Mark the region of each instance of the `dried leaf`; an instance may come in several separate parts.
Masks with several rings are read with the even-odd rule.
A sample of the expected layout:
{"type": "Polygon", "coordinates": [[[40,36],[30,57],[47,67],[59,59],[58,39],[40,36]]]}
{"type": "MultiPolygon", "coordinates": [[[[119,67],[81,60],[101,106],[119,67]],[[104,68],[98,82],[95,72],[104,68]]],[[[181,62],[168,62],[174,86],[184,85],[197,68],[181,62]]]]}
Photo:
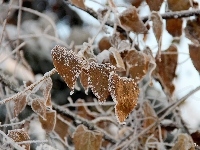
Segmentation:
{"type": "Polygon", "coordinates": [[[139,7],[144,0],[128,0],[131,2],[132,6],[135,6],[136,8],[139,7]]]}
{"type": "Polygon", "coordinates": [[[97,131],[93,131],[89,130],[83,125],[79,125],[73,135],[73,141],[75,148],[75,150],[99,150],[101,146],[102,140],[103,135],[99,132],[97,131]]]}
{"type": "Polygon", "coordinates": [[[163,2],[163,0],[146,0],[147,4],[148,4],[151,11],[159,11],[161,6],[163,2]]]}
{"type": "Polygon", "coordinates": [[[141,52],[134,50],[129,50],[127,54],[124,59],[127,67],[129,71],[130,76],[136,81],[134,82],[139,82],[146,74],[148,70],[149,62],[149,60],[147,58],[148,56],[142,52],[141,52]]]}
{"type": "Polygon", "coordinates": [[[54,130],[56,122],[56,111],[52,110],[48,111],[46,113],[46,120],[45,120],[41,117],[39,117],[39,119],[41,123],[42,127],[46,132],[50,132],[54,130]]]}
{"type": "Polygon", "coordinates": [[[82,64],[82,59],[75,54],[72,50],[68,50],[64,47],[58,46],[58,45],[54,47],[51,52],[53,60],[53,63],[56,69],[60,75],[61,75],[68,86],[72,91],[73,92],[75,84],[76,81],[78,77],[81,72],[82,64]]]}
{"type": "Polygon", "coordinates": [[[46,119],[46,109],[45,100],[42,98],[34,98],[36,99],[32,99],[31,106],[32,110],[38,115],[44,119],[46,119]]]}
{"type": "Polygon", "coordinates": [[[189,45],[189,49],[190,57],[192,61],[194,66],[199,73],[200,71],[200,45],[189,45]]]}
{"type": "Polygon", "coordinates": [[[98,46],[100,51],[102,52],[103,50],[107,50],[112,46],[108,37],[104,37],[99,41],[98,46]]]}
{"type": "Polygon", "coordinates": [[[48,107],[52,107],[51,100],[51,91],[53,83],[52,84],[52,80],[49,76],[48,78],[44,80],[40,88],[43,92],[43,94],[45,101],[45,105],[48,107]]]}
{"type": "MultiPolygon", "coordinates": [[[[30,138],[27,132],[23,129],[16,129],[14,130],[8,130],[8,137],[12,138],[15,142],[23,142],[29,140],[30,140],[30,138]]],[[[18,144],[22,147],[26,149],[24,150],[30,150],[30,144],[28,143],[26,144],[18,144]]]]}
{"type": "Polygon", "coordinates": [[[116,104],[115,109],[115,113],[119,122],[122,123],[124,122],[128,115],[132,112],[134,108],[137,104],[137,102],[139,94],[139,88],[136,82],[132,79],[124,77],[121,77],[114,73],[111,73],[109,77],[109,90],[112,98],[116,104]]]}
{"type": "Polygon", "coordinates": [[[25,93],[23,94],[22,94],[18,97],[15,99],[14,100],[14,117],[17,117],[25,108],[27,103],[26,100],[27,94],[25,93]]]}
{"type": "Polygon", "coordinates": [[[112,47],[108,50],[112,53],[110,56],[110,61],[113,66],[116,66],[117,71],[125,71],[125,66],[122,58],[120,54],[117,50],[112,47]]]}
{"type": "Polygon", "coordinates": [[[162,18],[158,12],[152,12],[151,19],[153,23],[153,30],[158,44],[158,48],[157,57],[160,59],[161,52],[162,38],[163,25],[162,18]]]}
{"type": "Polygon", "coordinates": [[[173,53],[171,54],[161,54],[161,62],[158,60],[156,60],[157,68],[156,66],[155,73],[155,78],[159,80],[166,93],[170,95],[170,96],[173,95],[175,88],[172,82],[173,80],[176,76],[175,72],[176,72],[177,63],[178,59],[178,53],[177,48],[173,43],[168,49],[163,52],[168,53],[173,53]]]}
{"type": "Polygon", "coordinates": [[[200,146],[200,132],[198,131],[197,131],[193,133],[192,132],[191,136],[194,142],[195,143],[200,146]]]}
{"type": "Polygon", "coordinates": [[[86,10],[85,3],[84,5],[85,0],[70,0],[72,4],[84,10],[86,10]]]}
{"type": "Polygon", "coordinates": [[[89,66],[88,72],[89,78],[89,86],[94,94],[98,99],[100,102],[104,102],[107,98],[109,96],[108,85],[108,81],[110,72],[115,70],[116,68],[108,63],[104,64],[100,64],[93,62],[91,62],[89,66]]]}
{"type": "MultiPolygon", "coordinates": [[[[148,118],[146,119],[145,119],[143,123],[143,127],[146,128],[157,121],[158,118],[156,114],[154,109],[152,107],[148,101],[146,101],[143,103],[144,117],[144,118],[148,118]]],[[[155,128],[151,128],[149,131],[151,134],[155,132],[155,128]]]]}
{"type": "Polygon", "coordinates": [[[173,11],[175,11],[188,10],[190,7],[190,0],[167,0],[169,9],[173,11]]]}
{"type": "MultiPolygon", "coordinates": [[[[65,139],[67,136],[69,131],[68,130],[69,126],[57,117],[56,118],[56,122],[55,129],[54,129],[57,134],[61,137],[64,142],[65,140],[65,139]]],[[[68,122],[72,122],[72,120],[67,117],[63,115],[60,115],[64,120],[68,122]]]]}
{"type": "Polygon", "coordinates": [[[193,20],[189,20],[187,23],[186,28],[185,26],[185,31],[186,37],[190,39],[194,44],[199,44],[200,42],[200,22],[198,17],[197,19],[193,20]]]}
{"type": "Polygon", "coordinates": [[[166,28],[169,33],[174,37],[180,37],[182,34],[182,26],[183,20],[178,18],[174,19],[174,18],[170,19],[167,19],[166,22],[166,28]]]}
{"type": "Polygon", "coordinates": [[[180,135],[179,133],[178,140],[174,146],[173,146],[171,150],[195,150],[194,144],[191,138],[188,134],[185,134],[181,133],[180,135]]]}
{"type": "Polygon", "coordinates": [[[147,29],[144,24],[140,18],[137,13],[137,9],[133,6],[134,7],[131,7],[123,12],[120,16],[119,18],[122,26],[126,31],[132,31],[136,33],[136,34],[147,33],[147,29]]]}

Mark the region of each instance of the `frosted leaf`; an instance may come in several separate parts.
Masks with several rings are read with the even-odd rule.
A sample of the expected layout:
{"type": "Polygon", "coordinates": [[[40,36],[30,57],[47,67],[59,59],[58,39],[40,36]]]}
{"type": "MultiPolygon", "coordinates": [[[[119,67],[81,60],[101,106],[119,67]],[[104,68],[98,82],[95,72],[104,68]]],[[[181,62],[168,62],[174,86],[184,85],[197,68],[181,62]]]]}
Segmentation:
{"type": "Polygon", "coordinates": [[[161,52],[161,61],[156,60],[156,64],[157,64],[155,71],[154,76],[157,80],[159,80],[164,90],[168,95],[172,96],[175,89],[175,87],[173,83],[173,80],[176,76],[176,70],[178,59],[178,51],[176,45],[172,44],[168,49],[163,52],[171,52],[174,54],[162,54],[161,52]]]}
{"type": "MultiPolygon", "coordinates": [[[[25,141],[30,140],[30,138],[27,132],[23,129],[16,129],[14,130],[8,130],[8,137],[12,138],[15,142],[21,142],[25,141]]],[[[19,144],[20,146],[25,148],[25,150],[30,150],[30,144],[28,143],[26,144],[19,144]]]]}
{"type": "Polygon", "coordinates": [[[93,131],[89,130],[83,125],[79,125],[73,134],[73,142],[76,150],[99,150],[101,146],[103,134],[98,131],[93,131]]]}
{"type": "Polygon", "coordinates": [[[56,111],[52,110],[50,110],[46,112],[46,120],[45,120],[41,117],[39,117],[39,119],[41,123],[42,127],[46,132],[50,132],[54,130],[56,122],[56,111]]]}
{"type": "Polygon", "coordinates": [[[170,34],[174,37],[180,37],[182,34],[182,28],[183,20],[180,18],[175,18],[177,19],[173,18],[170,18],[172,19],[167,19],[166,22],[166,29],[169,33],[170,34]]]}
{"type": "Polygon", "coordinates": [[[48,107],[52,107],[51,100],[51,91],[53,83],[52,85],[52,79],[49,77],[42,82],[43,83],[40,88],[43,92],[43,94],[45,101],[46,104],[44,104],[48,107]]]}
{"type": "Polygon", "coordinates": [[[135,7],[131,7],[123,12],[122,13],[119,18],[122,26],[126,31],[132,31],[136,33],[136,34],[147,33],[147,29],[144,24],[140,18],[137,13],[137,9],[135,7]]]}
{"type": "Polygon", "coordinates": [[[131,79],[132,78],[136,81],[134,82],[139,82],[147,73],[149,64],[149,60],[147,55],[145,53],[136,51],[137,50],[129,50],[124,59],[126,63],[126,65],[128,69],[131,79]]]}
{"type": "Polygon", "coordinates": [[[38,115],[44,119],[46,119],[46,109],[45,100],[42,98],[38,98],[40,97],[32,99],[31,103],[31,107],[34,112],[38,115]]]}
{"type": "Polygon", "coordinates": [[[18,97],[17,97],[13,100],[14,102],[14,117],[17,117],[25,108],[27,104],[27,103],[26,99],[27,95],[28,94],[24,93],[22,94],[18,97]]]}
{"type": "Polygon", "coordinates": [[[58,46],[58,45],[54,47],[51,52],[53,60],[53,63],[55,67],[58,72],[62,77],[68,86],[72,91],[74,90],[74,86],[76,81],[78,77],[81,72],[82,64],[82,59],[75,54],[72,50],[68,50],[64,47],[58,46]]]}
{"type": "Polygon", "coordinates": [[[124,77],[121,77],[116,74],[112,72],[109,77],[109,89],[112,99],[116,102],[115,109],[115,113],[117,118],[120,123],[123,123],[127,117],[133,110],[134,108],[137,104],[139,93],[139,88],[137,84],[133,79],[124,77]]]}
{"type": "Polygon", "coordinates": [[[100,64],[93,62],[91,62],[88,69],[88,77],[89,75],[88,82],[89,86],[94,94],[98,99],[99,101],[104,102],[107,98],[109,96],[108,85],[108,81],[110,72],[115,70],[116,68],[108,63],[104,64],[100,64]]]}
{"type": "Polygon", "coordinates": [[[112,47],[108,50],[112,53],[110,56],[110,61],[112,65],[116,66],[118,72],[119,71],[125,71],[125,66],[122,58],[120,54],[117,50],[112,47]]]}

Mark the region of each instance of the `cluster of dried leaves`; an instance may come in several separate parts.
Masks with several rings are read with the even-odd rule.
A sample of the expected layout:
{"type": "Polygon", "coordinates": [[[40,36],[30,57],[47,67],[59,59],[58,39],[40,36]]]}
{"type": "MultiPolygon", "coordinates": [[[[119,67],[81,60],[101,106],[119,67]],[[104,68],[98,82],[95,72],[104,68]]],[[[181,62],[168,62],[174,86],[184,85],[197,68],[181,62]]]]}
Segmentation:
{"type": "MultiPolygon", "coordinates": [[[[94,107],[88,108],[86,100],[78,99],[74,104],[70,103],[69,106],[75,106],[76,110],[71,110],[67,106],[60,106],[53,103],[51,99],[52,80],[50,76],[55,73],[55,69],[48,73],[39,81],[30,85],[27,85],[23,91],[3,100],[0,104],[9,103],[13,108],[10,113],[11,117],[17,119],[28,104],[36,115],[31,117],[38,119],[46,134],[56,137],[65,147],[70,148],[74,147],[76,150],[123,149],[151,149],[166,149],[170,148],[174,150],[179,149],[195,149],[195,145],[200,145],[199,140],[199,130],[191,134],[184,122],[179,116],[179,111],[168,111],[177,103],[173,101],[175,87],[173,81],[176,76],[176,70],[178,62],[178,50],[176,41],[184,34],[193,43],[189,45],[189,51],[190,57],[197,71],[200,71],[200,23],[198,15],[195,19],[175,17],[166,19],[166,29],[175,39],[166,51],[162,49],[162,40],[164,27],[164,21],[159,11],[164,1],[160,0],[151,1],[149,0],[130,0],[131,6],[117,16],[115,16],[117,21],[112,24],[118,26],[110,37],[104,36],[98,43],[98,47],[99,53],[95,56],[91,41],[83,44],[81,49],[77,49],[73,48],[69,49],[58,45],[53,48],[51,52],[54,66],[56,70],[67,84],[73,94],[79,81],[87,94],[90,89],[101,104],[107,103],[110,95],[116,106],[98,105],[95,103],[94,107]],[[162,110],[157,111],[151,99],[147,100],[145,97],[145,93],[151,84],[153,79],[158,80],[162,87],[165,94],[168,99],[167,103],[162,110]],[[142,33],[143,37],[142,42],[145,43],[150,29],[152,29],[157,43],[157,54],[153,56],[151,49],[146,46],[142,51],[137,40],[131,37],[130,33],[135,33],[135,37],[142,33]],[[151,14],[147,22],[140,17],[139,11],[145,2],[149,7],[151,14]],[[171,133],[176,129],[182,134],[175,134],[171,133]],[[186,27],[183,27],[183,20],[187,21],[186,27]],[[114,132],[110,129],[114,127],[118,128],[114,132]],[[170,114],[172,117],[169,119],[164,118],[170,114]],[[166,120],[170,123],[161,122],[166,120]],[[126,125],[120,125],[126,122],[126,125]],[[173,139],[169,138],[173,135],[173,139]],[[113,117],[115,115],[117,119],[113,117]]],[[[29,117],[25,122],[23,126],[19,126],[9,130],[5,140],[7,145],[13,145],[16,149],[20,147],[29,150],[31,141],[28,131],[31,122],[29,117]],[[16,147],[13,142],[18,144],[16,147]]],[[[168,10],[172,12],[194,9],[199,6],[194,1],[188,0],[167,0],[168,10]]],[[[108,0],[108,5],[104,10],[100,11],[99,18],[104,18],[109,10],[115,15],[118,13],[114,1],[108,0]]],[[[85,5],[84,0],[71,0],[71,3],[77,7],[87,12],[88,8],[85,5]]],[[[105,24],[110,25],[109,18],[105,24]]],[[[103,23],[102,31],[106,27],[103,23]]]]}

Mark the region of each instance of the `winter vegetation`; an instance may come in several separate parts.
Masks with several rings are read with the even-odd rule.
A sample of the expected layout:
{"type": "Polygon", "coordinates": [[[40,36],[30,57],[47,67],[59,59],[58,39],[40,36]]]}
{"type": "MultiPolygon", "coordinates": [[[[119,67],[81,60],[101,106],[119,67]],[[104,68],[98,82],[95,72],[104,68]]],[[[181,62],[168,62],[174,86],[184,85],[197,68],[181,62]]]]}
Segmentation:
{"type": "MultiPolygon", "coordinates": [[[[20,150],[57,150],[135,150],[152,149],[191,150],[200,149],[200,131],[199,127],[200,117],[192,115],[186,120],[183,109],[189,103],[189,99],[200,90],[199,75],[194,79],[197,85],[183,94],[177,93],[181,86],[180,82],[190,82],[190,77],[182,79],[183,74],[180,70],[180,67],[190,61],[189,67],[198,75],[200,68],[200,2],[195,0],[85,0],[0,0],[0,149],[5,150],[15,149],[20,150]],[[192,125],[190,120],[197,120],[196,125],[192,125]]],[[[184,92],[184,86],[180,89],[184,92]]]]}

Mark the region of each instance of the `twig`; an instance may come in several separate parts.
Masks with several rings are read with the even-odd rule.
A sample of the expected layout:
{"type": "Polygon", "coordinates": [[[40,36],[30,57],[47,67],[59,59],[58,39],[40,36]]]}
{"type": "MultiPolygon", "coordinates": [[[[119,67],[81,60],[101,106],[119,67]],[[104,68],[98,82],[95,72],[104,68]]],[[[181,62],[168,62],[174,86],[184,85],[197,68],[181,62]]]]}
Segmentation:
{"type": "MultiPolygon", "coordinates": [[[[54,30],[55,37],[58,38],[58,35],[56,31],[58,31],[56,29],[56,25],[55,24],[50,17],[44,14],[32,9],[24,7],[22,7],[15,5],[11,5],[11,9],[18,9],[31,13],[46,19],[48,22],[49,20],[49,22],[52,26],[54,30]]],[[[8,4],[3,4],[1,5],[5,6],[8,4]]]]}
{"type": "Polygon", "coordinates": [[[37,85],[44,80],[52,75],[57,72],[55,68],[52,69],[52,70],[46,73],[45,74],[39,81],[37,81],[26,88],[22,91],[17,93],[18,94],[16,94],[12,96],[2,100],[1,102],[0,100],[0,105],[5,104],[5,103],[17,98],[21,95],[29,90],[31,90],[37,85]]]}
{"type": "Polygon", "coordinates": [[[84,125],[90,129],[93,130],[98,130],[104,134],[104,139],[109,141],[110,142],[114,144],[117,143],[117,140],[115,139],[104,130],[98,127],[88,120],[79,116],[80,115],[77,115],[69,110],[70,109],[64,108],[63,107],[53,103],[52,105],[55,110],[60,113],[66,116],[68,116],[74,119],[74,120],[78,120],[84,125]]]}

